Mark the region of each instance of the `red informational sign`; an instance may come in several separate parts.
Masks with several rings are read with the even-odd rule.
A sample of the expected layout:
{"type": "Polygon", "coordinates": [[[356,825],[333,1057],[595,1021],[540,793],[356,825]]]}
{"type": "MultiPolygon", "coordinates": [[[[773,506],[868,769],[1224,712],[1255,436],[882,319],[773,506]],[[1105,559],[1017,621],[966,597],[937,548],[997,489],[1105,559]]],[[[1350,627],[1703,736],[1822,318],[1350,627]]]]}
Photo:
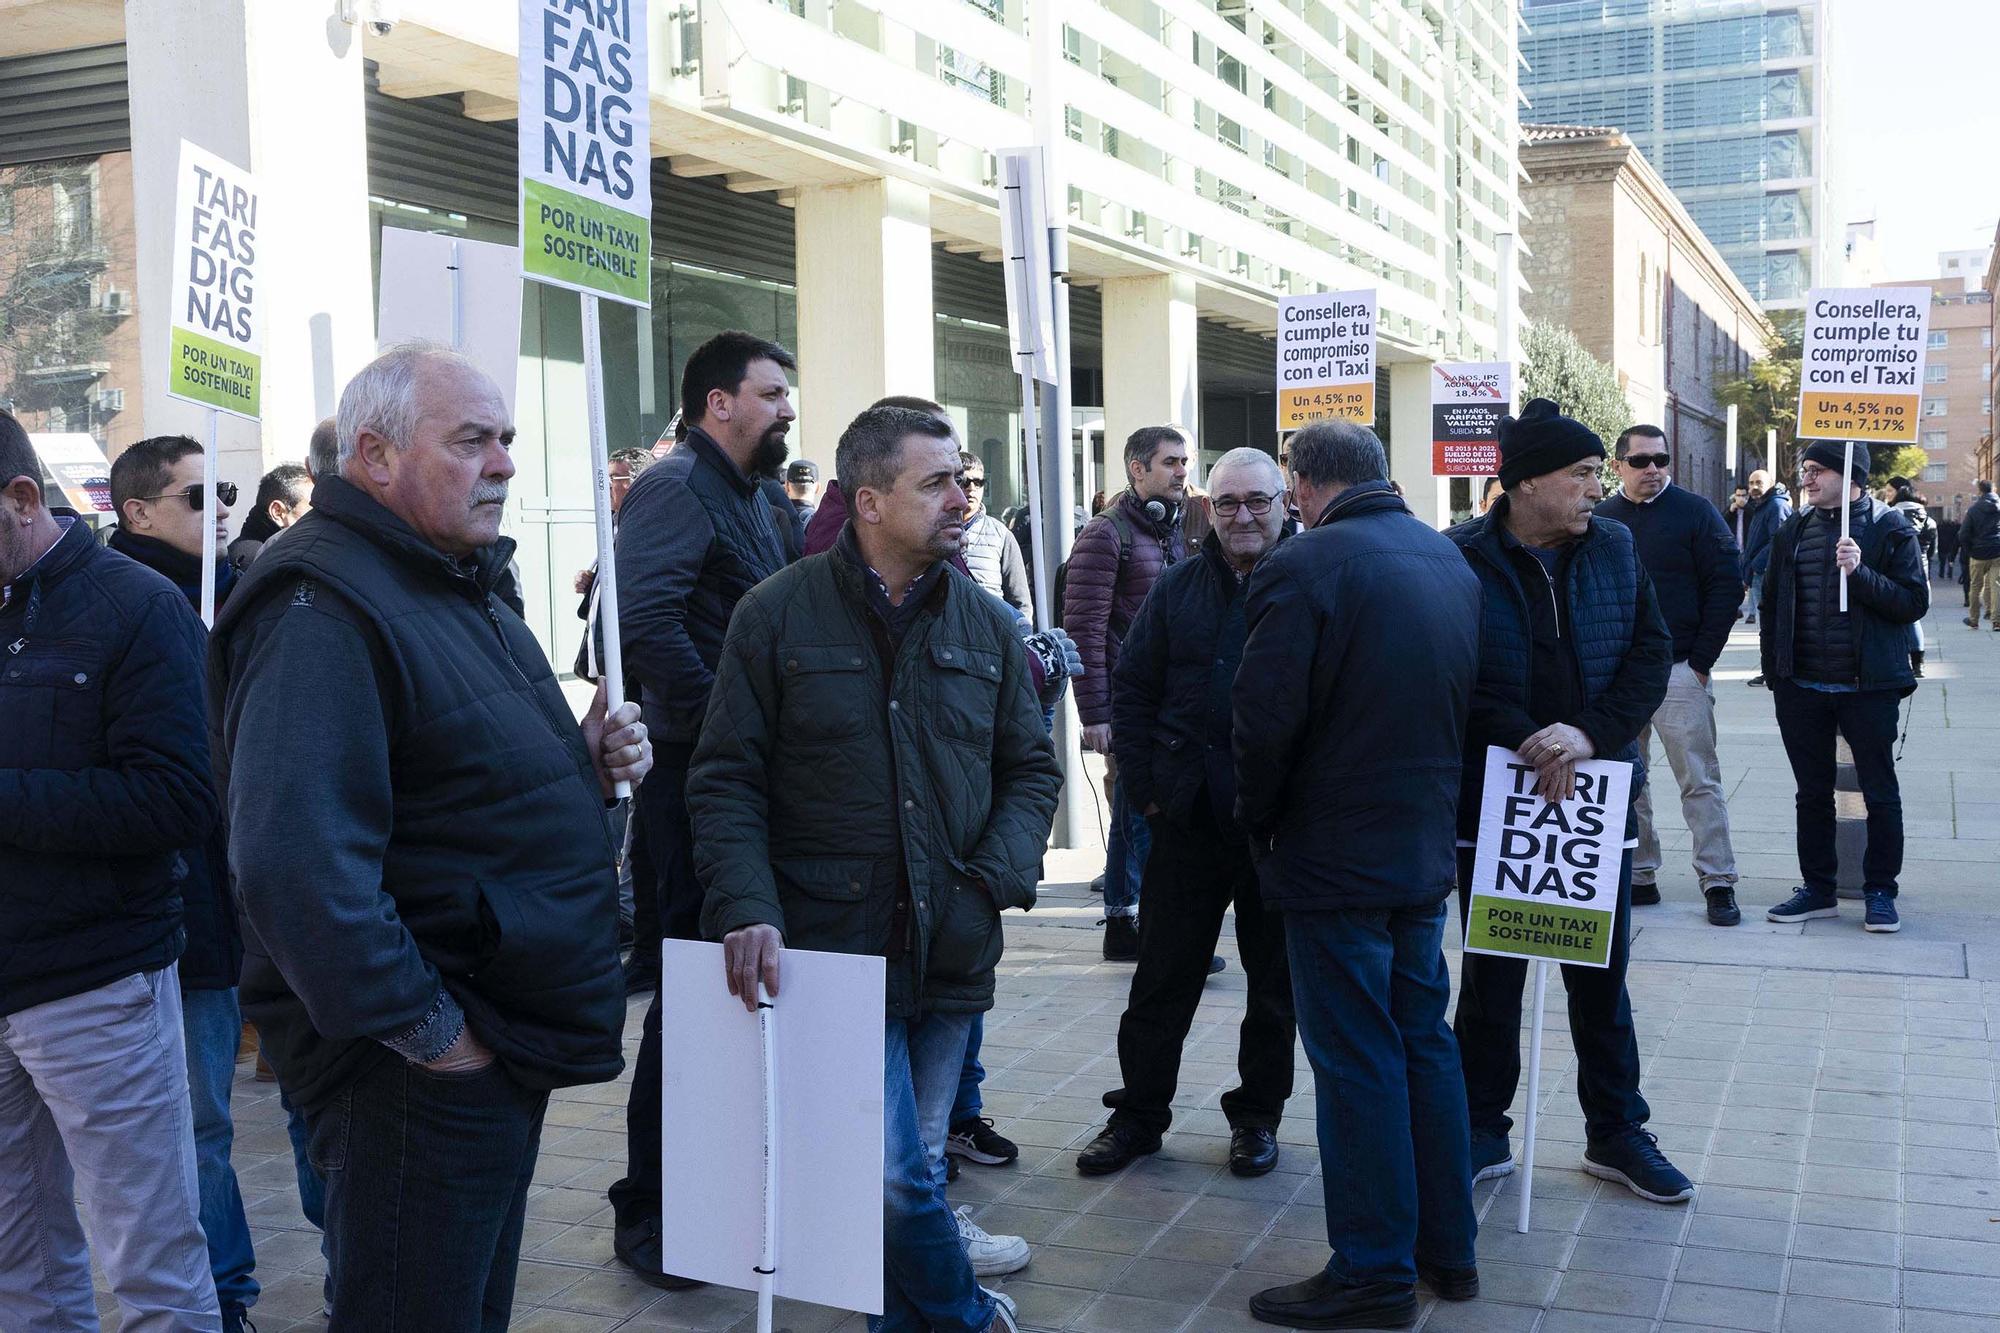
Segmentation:
{"type": "Polygon", "coordinates": [[[1494,476],[1499,470],[1498,430],[1500,418],[1511,408],[1512,368],[1506,363],[1441,363],[1433,366],[1432,395],[1433,476],[1494,476]]]}

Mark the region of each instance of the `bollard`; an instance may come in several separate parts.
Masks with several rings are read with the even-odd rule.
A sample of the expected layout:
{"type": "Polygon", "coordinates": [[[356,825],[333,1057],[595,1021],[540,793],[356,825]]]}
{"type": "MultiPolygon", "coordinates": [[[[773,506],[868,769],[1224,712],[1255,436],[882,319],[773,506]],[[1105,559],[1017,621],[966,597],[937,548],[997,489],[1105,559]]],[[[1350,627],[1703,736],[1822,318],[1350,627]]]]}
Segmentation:
{"type": "Polygon", "coordinates": [[[1863,895],[1863,860],[1866,844],[1866,809],[1849,745],[1844,736],[1837,736],[1836,763],[1836,847],[1838,860],[1837,893],[1839,898],[1860,899],[1863,895]]]}

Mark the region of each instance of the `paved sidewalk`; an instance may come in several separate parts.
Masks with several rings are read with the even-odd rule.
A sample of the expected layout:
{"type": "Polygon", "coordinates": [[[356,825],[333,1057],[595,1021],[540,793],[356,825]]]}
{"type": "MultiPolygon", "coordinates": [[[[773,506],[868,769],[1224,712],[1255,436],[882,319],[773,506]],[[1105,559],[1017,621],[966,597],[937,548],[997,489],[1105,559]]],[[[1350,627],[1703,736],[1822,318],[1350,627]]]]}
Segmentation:
{"type": "MultiPolygon", "coordinates": [[[[1994,1124],[2000,1012],[2000,634],[1963,628],[1957,586],[1937,585],[1927,683],[1915,697],[1902,774],[1910,843],[1900,936],[1864,936],[1856,904],[1839,920],[1782,928],[1760,919],[1795,883],[1790,778],[1765,692],[1741,684],[1756,670],[1753,632],[1739,629],[1717,673],[1724,765],[1744,883],[1745,925],[1726,932],[1705,925],[1675,800],[1657,800],[1667,850],[1662,906],[1636,910],[1632,985],[1656,1130],[1665,1149],[1702,1187],[1691,1207],[1650,1206],[1575,1169],[1583,1135],[1559,990],[1553,996],[1533,1231],[1515,1234],[1513,1181],[1480,1187],[1482,1300],[1424,1307],[1422,1327],[1436,1333],[1627,1333],[1706,1328],[1831,1333],[2000,1333],[2000,1145],[1994,1124]]],[[[1085,852],[1053,854],[1042,906],[1009,920],[1000,1002],[986,1029],[987,1112],[1025,1151],[1011,1169],[967,1168],[953,1191],[990,1231],[1024,1234],[1035,1246],[1032,1266],[1002,1285],[1034,1329],[1223,1333],[1255,1328],[1245,1304],[1255,1290],[1310,1274],[1326,1260],[1309,1075],[1303,1067],[1283,1131],[1280,1170],[1254,1182],[1229,1176],[1219,1094],[1230,1085],[1245,984],[1238,966],[1212,980],[1186,1054],[1179,1117],[1162,1153],[1109,1180],[1078,1177],[1072,1155],[1102,1121],[1101,1093],[1118,1082],[1114,1037],[1131,971],[1099,957],[1098,904],[1082,887],[1102,858],[1085,852]]],[[[632,1280],[613,1262],[605,1188],[622,1173],[624,1083],[574,1090],[552,1104],[524,1246],[515,1330],[752,1329],[749,1296],[719,1289],[663,1295],[632,1280]]],[[[247,1081],[237,1085],[237,1161],[254,1228],[265,1296],[253,1313],[262,1332],[320,1328],[318,1236],[301,1220],[275,1088],[247,1081]]],[[[797,1333],[861,1329],[858,1316],[781,1304],[779,1326],[797,1333]]],[[[643,1004],[633,1005],[627,1037],[635,1048],[643,1004]]]]}

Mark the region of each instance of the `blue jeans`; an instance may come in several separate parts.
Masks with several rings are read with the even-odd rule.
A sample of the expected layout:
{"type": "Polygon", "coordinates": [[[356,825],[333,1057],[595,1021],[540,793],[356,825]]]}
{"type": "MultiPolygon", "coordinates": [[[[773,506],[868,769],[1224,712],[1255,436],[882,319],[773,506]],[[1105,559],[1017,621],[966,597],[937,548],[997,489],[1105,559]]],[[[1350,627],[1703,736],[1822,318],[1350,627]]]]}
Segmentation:
{"type": "Polygon", "coordinates": [[[233,1305],[247,1308],[256,1302],[261,1288],[253,1276],[254,1254],[238,1182],[229,1159],[234,1133],[229,1104],[242,1025],[236,989],[185,989],[182,993],[182,1016],[192,1109],[200,1201],[200,1222],[207,1239],[208,1254],[218,1301],[225,1310],[233,1305]]]}
{"type": "Polygon", "coordinates": [[[983,1106],[980,1088],[983,1081],[984,1071],[979,1055],[983,1039],[983,1013],[973,1015],[968,1034],[965,1053],[955,1099],[950,1112],[948,1126],[979,1117],[983,1106]]]}
{"type": "Polygon", "coordinates": [[[984,1295],[972,1271],[943,1189],[943,1144],[951,1105],[963,1066],[966,1038],[973,1014],[931,1014],[915,1020],[889,1019],[885,1028],[884,1315],[869,1318],[870,1333],[984,1333],[995,1317],[995,1303],[984,1295]]]}
{"type": "Polygon", "coordinates": [[[1151,833],[1142,814],[1131,808],[1122,782],[1114,784],[1109,830],[1107,838],[1104,901],[1106,917],[1137,915],[1143,869],[1150,851],[1151,833]]]}
{"type": "Polygon", "coordinates": [[[1445,1021],[1450,985],[1442,949],[1446,905],[1425,908],[1286,912],[1284,924],[1300,1035],[1314,1072],[1330,1258],[1326,1274],[1340,1285],[1416,1282],[1416,1259],[1454,1269],[1474,1265],[1477,1224],[1472,1203],[1467,1105],[1457,1043],[1445,1021]]]}

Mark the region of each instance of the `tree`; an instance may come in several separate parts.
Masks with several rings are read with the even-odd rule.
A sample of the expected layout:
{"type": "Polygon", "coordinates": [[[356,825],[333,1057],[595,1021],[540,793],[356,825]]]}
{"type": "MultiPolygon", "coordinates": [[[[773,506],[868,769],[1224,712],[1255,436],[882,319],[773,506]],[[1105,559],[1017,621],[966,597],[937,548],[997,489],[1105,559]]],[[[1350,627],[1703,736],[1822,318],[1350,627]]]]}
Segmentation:
{"type": "Polygon", "coordinates": [[[1871,490],[1885,485],[1890,478],[1899,476],[1911,482],[1915,486],[1920,485],[1923,471],[1929,461],[1928,452],[1919,445],[1885,446],[1871,447],[1869,481],[1871,490]]]}
{"type": "MultiPolygon", "coordinates": [[[[1604,441],[1608,454],[1617,436],[1633,423],[1634,415],[1612,368],[1592,355],[1568,330],[1548,321],[1529,321],[1522,347],[1521,401],[1540,397],[1554,401],[1567,414],[1589,428],[1604,441]]],[[[1615,476],[1607,460],[1604,483],[1608,492],[1615,484],[1615,476]]]]}
{"type": "Polygon", "coordinates": [[[1740,457],[1761,459],[1764,467],[1774,470],[1781,479],[1792,474],[1797,452],[1796,430],[1802,354],[1803,316],[1799,311],[1775,312],[1769,320],[1767,354],[1741,373],[1724,377],[1716,392],[1720,403],[1737,407],[1740,457]],[[1767,436],[1775,428],[1778,446],[1774,457],[1767,455],[1767,436]]]}

